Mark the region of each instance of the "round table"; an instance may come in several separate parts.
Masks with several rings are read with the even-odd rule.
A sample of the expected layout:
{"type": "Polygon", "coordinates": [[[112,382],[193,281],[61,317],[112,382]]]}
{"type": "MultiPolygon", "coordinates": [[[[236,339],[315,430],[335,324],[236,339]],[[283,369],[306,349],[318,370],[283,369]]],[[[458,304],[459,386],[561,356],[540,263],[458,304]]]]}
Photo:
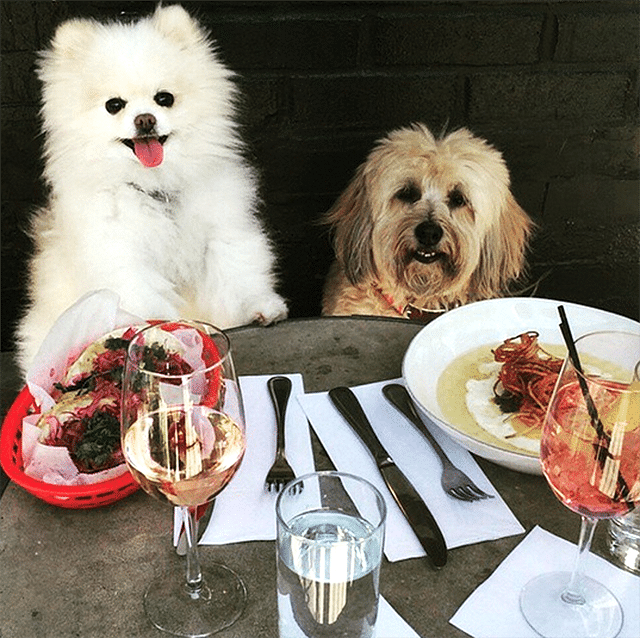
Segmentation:
{"type": "MultiPolygon", "coordinates": [[[[68,510],[45,504],[10,482],[0,501],[0,635],[4,638],[56,637],[108,638],[164,636],[146,621],[141,600],[147,582],[172,562],[184,560],[176,555],[171,543],[172,509],[140,491],[114,504],[92,510],[68,510]]],[[[302,373],[307,392],[324,391],[338,385],[353,385],[400,377],[403,353],[422,325],[399,319],[342,317],[289,320],[270,327],[252,326],[229,330],[238,375],[302,373]]],[[[445,638],[466,636],[447,622],[467,597],[490,575],[522,539],[522,535],[451,549],[446,567],[436,573],[423,558],[383,564],[380,591],[421,636],[445,638]]],[[[241,574],[248,588],[248,605],[240,621],[219,636],[231,638],[277,637],[274,542],[252,542],[219,547],[201,546],[202,561],[224,562],[241,574]]],[[[542,477],[522,474],[478,458],[479,464],[527,531],[536,525],[573,542],[578,538],[579,518],[564,508],[552,494],[542,477]]],[[[594,551],[604,554],[603,525],[594,543],[594,551]]],[[[320,469],[330,461],[320,453],[316,458],[320,469]]]]}

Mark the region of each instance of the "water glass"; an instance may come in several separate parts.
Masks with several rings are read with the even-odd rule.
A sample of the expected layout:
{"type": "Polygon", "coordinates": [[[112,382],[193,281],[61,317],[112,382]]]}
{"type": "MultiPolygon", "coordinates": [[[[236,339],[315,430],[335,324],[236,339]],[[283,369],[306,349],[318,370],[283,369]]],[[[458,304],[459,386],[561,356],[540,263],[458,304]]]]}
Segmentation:
{"type": "Polygon", "coordinates": [[[386,509],[384,499],[377,489],[362,478],[339,472],[319,472],[300,477],[287,485],[279,495],[276,504],[277,532],[277,574],[279,629],[279,638],[300,638],[322,636],[328,638],[347,636],[354,638],[373,638],[377,616],[379,595],[379,576],[383,550],[386,509]]]}
{"type": "MultiPolygon", "coordinates": [[[[609,520],[608,543],[609,550],[614,560],[626,569],[636,574],[640,574],[640,507],[636,507],[633,511],[622,517],[609,520]]],[[[640,362],[635,366],[634,377],[634,381],[640,381],[640,362]]]]}
{"type": "Polygon", "coordinates": [[[624,568],[636,574],[640,574],[640,508],[636,507],[633,511],[622,517],[609,520],[608,539],[608,544],[609,550],[614,560],[624,568]]]}

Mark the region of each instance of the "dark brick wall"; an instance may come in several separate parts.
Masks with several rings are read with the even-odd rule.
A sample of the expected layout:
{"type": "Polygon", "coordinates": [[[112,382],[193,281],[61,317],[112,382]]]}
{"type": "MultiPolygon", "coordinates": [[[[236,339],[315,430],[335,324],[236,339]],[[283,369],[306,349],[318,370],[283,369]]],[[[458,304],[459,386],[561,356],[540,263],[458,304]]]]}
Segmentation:
{"type": "MultiPolygon", "coordinates": [[[[293,317],[318,315],[322,283],[331,255],[325,230],[317,223],[377,139],[392,128],[420,120],[437,130],[465,125],[500,148],[511,169],[514,195],[541,226],[530,257],[532,281],[539,281],[537,295],[578,302],[639,318],[639,214],[638,113],[639,6],[636,0],[535,2],[522,0],[482,2],[184,2],[209,26],[228,65],[238,72],[245,99],[241,116],[253,158],[261,170],[265,214],[280,249],[283,293],[290,299],[293,317]]],[[[2,14],[2,350],[11,349],[10,331],[23,299],[23,271],[30,244],[22,232],[28,210],[42,200],[37,116],[38,84],[33,74],[34,52],[46,45],[58,21],[78,14],[101,18],[150,11],[153,2],[3,2],[2,14]]]]}

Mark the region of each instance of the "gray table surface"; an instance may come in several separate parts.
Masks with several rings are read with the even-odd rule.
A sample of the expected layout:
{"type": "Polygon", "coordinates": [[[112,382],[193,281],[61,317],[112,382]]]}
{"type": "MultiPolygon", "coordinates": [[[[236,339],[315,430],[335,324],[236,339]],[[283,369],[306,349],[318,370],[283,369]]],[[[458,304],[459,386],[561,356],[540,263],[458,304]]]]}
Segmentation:
{"type": "MultiPolygon", "coordinates": [[[[140,492],[114,504],[91,510],[69,510],[46,504],[10,482],[0,501],[0,638],[80,637],[85,638],[156,637],[166,635],[150,626],[144,615],[141,597],[149,580],[180,559],[171,546],[172,509],[140,492]]],[[[248,327],[229,331],[239,374],[303,373],[306,391],[323,391],[337,385],[352,385],[399,377],[404,351],[421,326],[404,320],[353,318],[318,318],[287,321],[272,327],[248,327]]],[[[524,536],[520,535],[450,550],[447,567],[435,573],[423,558],[382,564],[381,592],[423,638],[466,637],[448,621],[468,596],[489,576],[524,536]]],[[[249,591],[245,613],[235,625],[219,634],[223,638],[277,637],[274,542],[251,542],[219,547],[204,546],[200,551],[202,562],[223,562],[240,573],[249,591]]],[[[478,458],[480,465],[527,531],[538,525],[573,542],[577,540],[580,518],[563,507],[552,494],[542,477],[522,474],[478,458]]],[[[3,412],[15,390],[15,376],[5,356],[3,360],[3,412]]],[[[605,555],[603,524],[596,533],[594,552],[605,555]]]]}

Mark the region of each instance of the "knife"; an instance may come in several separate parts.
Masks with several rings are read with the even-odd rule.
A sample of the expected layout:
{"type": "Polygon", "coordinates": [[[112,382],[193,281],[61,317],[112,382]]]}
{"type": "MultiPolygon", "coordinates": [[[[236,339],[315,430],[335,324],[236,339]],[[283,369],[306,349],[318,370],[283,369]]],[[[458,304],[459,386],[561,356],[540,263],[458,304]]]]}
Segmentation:
{"type": "Polygon", "coordinates": [[[434,567],[439,568],[445,565],[447,560],[447,548],[441,531],[433,516],[418,493],[391,458],[376,435],[361,407],[355,394],[348,387],[337,387],[329,391],[329,397],[339,411],[358,435],[370,451],[383,478],[393,497],[409,523],[434,567]]]}

